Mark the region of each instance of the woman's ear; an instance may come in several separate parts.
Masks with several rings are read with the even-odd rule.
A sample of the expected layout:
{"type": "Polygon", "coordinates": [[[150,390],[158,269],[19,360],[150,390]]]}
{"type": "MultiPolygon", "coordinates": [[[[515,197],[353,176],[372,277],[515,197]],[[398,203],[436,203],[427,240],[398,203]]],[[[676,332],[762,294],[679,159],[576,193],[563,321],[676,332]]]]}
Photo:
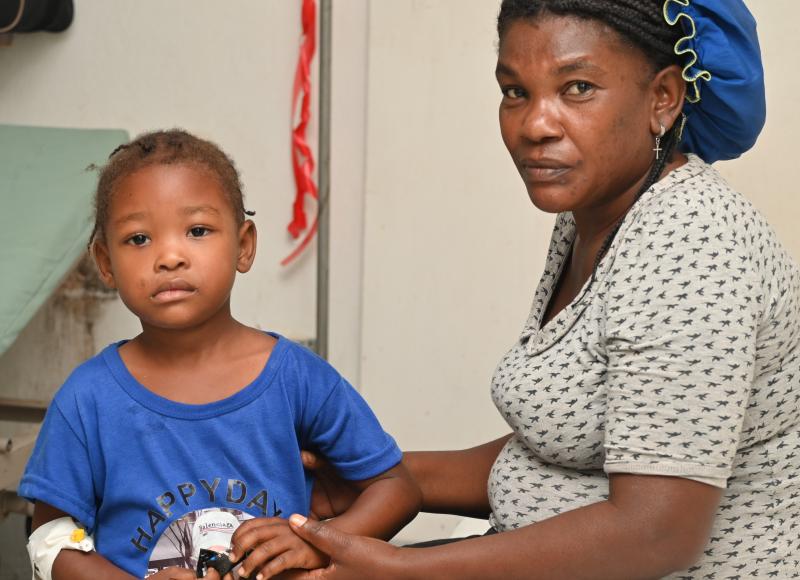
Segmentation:
{"type": "Polygon", "coordinates": [[[671,129],[682,112],[686,94],[686,83],[682,75],[682,68],[676,65],[672,65],[658,72],[651,84],[653,99],[653,109],[651,121],[651,132],[655,135],[659,135],[662,123],[667,130],[671,129]]]}
{"type": "Polygon", "coordinates": [[[105,243],[96,238],[91,244],[90,249],[90,253],[98,270],[101,280],[107,288],[113,289],[117,288],[113,273],[109,252],[105,243]]]}
{"type": "Polygon", "coordinates": [[[255,257],[257,241],[257,233],[255,223],[251,220],[245,220],[239,229],[238,237],[239,241],[239,250],[237,258],[237,271],[241,273],[245,273],[249,271],[254,261],[255,257]]]}

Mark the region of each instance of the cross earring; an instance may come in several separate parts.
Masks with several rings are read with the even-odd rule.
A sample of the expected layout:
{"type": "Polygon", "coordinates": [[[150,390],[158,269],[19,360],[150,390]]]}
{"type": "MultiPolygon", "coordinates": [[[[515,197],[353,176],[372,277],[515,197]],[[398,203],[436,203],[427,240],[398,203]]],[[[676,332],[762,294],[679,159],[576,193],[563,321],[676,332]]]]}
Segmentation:
{"type": "Polygon", "coordinates": [[[655,148],[653,149],[656,155],[656,160],[660,160],[660,155],[663,150],[661,147],[661,138],[666,134],[666,129],[662,123],[659,123],[660,127],[660,134],[656,136],[656,141],[655,148]]]}

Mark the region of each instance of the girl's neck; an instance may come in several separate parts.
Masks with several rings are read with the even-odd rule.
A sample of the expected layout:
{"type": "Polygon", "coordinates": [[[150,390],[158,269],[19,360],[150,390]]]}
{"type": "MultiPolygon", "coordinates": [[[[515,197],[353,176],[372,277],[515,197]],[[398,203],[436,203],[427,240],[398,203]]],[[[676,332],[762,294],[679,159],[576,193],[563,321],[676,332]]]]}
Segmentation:
{"type": "Polygon", "coordinates": [[[131,346],[153,360],[168,360],[172,362],[207,359],[225,348],[231,348],[243,334],[249,332],[249,328],[235,320],[231,315],[229,307],[222,309],[217,315],[197,326],[184,329],[168,329],[153,327],[142,320],[142,333],[131,341],[131,346]]]}

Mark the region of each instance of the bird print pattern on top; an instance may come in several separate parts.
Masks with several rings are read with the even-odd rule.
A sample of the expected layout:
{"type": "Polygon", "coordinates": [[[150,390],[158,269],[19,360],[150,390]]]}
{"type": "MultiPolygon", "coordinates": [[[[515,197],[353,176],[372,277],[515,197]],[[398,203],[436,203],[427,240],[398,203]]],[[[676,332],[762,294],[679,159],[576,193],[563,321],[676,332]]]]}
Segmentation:
{"type": "Polygon", "coordinates": [[[700,562],[670,579],[800,578],[800,271],[763,218],[746,199],[731,190],[715,170],[693,155],[688,162],[655,184],[628,213],[592,284],[587,283],[578,298],[542,327],[541,321],[571,247],[576,231],[570,213],[558,216],[543,274],[522,336],[499,363],[492,382],[493,401],[514,432],[493,466],[489,486],[493,525],[499,530],[512,529],[608,498],[608,473],[652,474],[684,477],[725,489],[711,537],[700,562]]]}

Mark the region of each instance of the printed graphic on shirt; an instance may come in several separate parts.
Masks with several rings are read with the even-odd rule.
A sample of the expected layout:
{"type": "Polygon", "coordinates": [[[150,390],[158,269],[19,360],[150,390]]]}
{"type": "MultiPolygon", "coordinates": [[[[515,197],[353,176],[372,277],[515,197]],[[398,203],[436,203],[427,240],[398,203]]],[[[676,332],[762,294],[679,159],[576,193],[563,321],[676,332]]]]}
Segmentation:
{"type": "Polygon", "coordinates": [[[232,535],[242,522],[254,517],[237,509],[227,508],[213,508],[194,511],[173,522],[163,533],[154,547],[148,566],[147,577],[169,567],[174,566],[196,570],[200,549],[208,549],[223,553],[229,550],[232,535]]]}
{"type": "Polygon", "coordinates": [[[246,510],[261,517],[279,516],[282,511],[266,489],[253,487],[238,479],[228,479],[227,484],[219,477],[198,480],[198,485],[191,482],[180,483],[173,490],[167,490],[156,498],[153,505],[144,516],[146,523],[137,527],[130,540],[131,544],[142,553],[147,553],[151,546],[153,539],[159,536],[167,523],[174,515],[174,509],[179,512],[195,503],[208,504],[223,503],[229,506],[241,506],[246,510]]]}

